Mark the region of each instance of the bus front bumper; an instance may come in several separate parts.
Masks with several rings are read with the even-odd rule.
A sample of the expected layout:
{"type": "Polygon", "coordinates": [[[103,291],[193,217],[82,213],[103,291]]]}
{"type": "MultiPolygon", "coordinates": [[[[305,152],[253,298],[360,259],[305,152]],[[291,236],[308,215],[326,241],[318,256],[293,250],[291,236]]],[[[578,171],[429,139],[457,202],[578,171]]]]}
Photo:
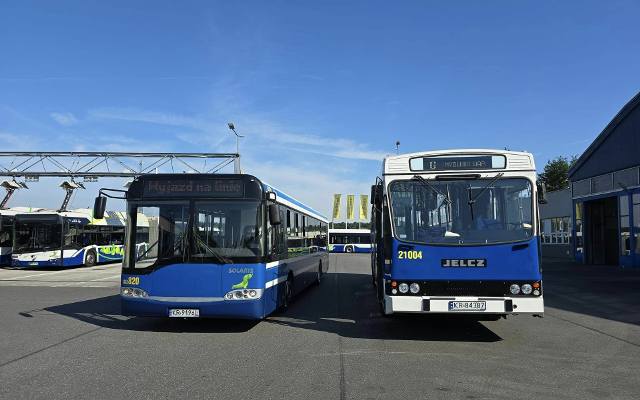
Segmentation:
{"type": "Polygon", "coordinates": [[[402,313],[423,313],[428,314],[432,313],[447,314],[529,314],[542,315],[544,312],[544,303],[543,296],[535,297],[462,297],[416,296],[385,296],[384,303],[385,314],[402,313]],[[484,302],[485,310],[450,310],[450,302],[484,302]]]}
{"type": "Polygon", "coordinates": [[[143,298],[143,299],[120,296],[121,300],[122,314],[128,316],[157,317],[169,317],[170,309],[198,309],[200,318],[227,318],[250,319],[260,319],[264,318],[264,308],[262,299],[248,300],[226,301],[222,298],[194,299],[185,298],[181,299],[175,298],[143,298]]]}

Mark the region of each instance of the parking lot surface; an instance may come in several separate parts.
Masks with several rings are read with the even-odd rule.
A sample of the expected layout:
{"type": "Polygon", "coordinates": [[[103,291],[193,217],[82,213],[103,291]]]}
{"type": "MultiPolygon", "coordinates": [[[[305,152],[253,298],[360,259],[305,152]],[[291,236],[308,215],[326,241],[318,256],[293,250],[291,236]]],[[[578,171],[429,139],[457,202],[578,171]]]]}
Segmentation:
{"type": "Polygon", "coordinates": [[[640,273],[612,267],[586,267],[563,262],[546,262],[544,267],[546,312],[543,319],[517,315],[504,320],[488,322],[414,316],[387,319],[379,314],[369,276],[369,255],[331,255],[331,266],[320,287],[313,287],[298,296],[290,308],[275,314],[263,321],[142,319],[120,316],[117,264],[67,270],[26,270],[0,269],[0,399],[148,398],[373,399],[427,398],[432,399],[637,399],[640,391],[640,312],[640,273]]]}

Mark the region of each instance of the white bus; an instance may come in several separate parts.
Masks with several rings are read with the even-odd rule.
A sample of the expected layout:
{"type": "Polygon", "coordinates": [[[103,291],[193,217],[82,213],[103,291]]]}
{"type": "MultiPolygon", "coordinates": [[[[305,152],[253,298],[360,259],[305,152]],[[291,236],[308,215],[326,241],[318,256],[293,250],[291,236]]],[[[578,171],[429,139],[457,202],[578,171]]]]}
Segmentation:
{"type": "MultiPolygon", "coordinates": [[[[123,249],[126,219],[126,212],[106,212],[104,219],[93,219],[91,209],[80,209],[71,211],[60,212],[49,210],[39,210],[34,212],[14,214],[14,234],[11,264],[16,267],[64,267],[84,265],[91,266],[100,263],[121,261],[124,253],[123,249]]],[[[149,220],[142,214],[138,219],[138,251],[143,251],[148,242],[149,230],[149,220]]]]}
{"type": "Polygon", "coordinates": [[[371,253],[371,231],[368,229],[329,229],[329,251],[337,253],[371,253]]]}
{"type": "Polygon", "coordinates": [[[13,242],[14,218],[17,213],[26,213],[31,211],[31,209],[26,207],[12,207],[14,208],[0,209],[0,265],[11,265],[11,258],[13,242]]]}
{"type": "Polygon", "coordinates": [[[536,186],[536,168],[531,153],[497,150],[445,150],[390,156],[383,160],[381,176],[372,187],[372,228],[374,243],[372,258],[372,275],[383,314],[404,313],[429,313],[474,314],[493,319],[516,313],[540,315],[544,312],[540,249],[537,193],[544,202],[544,188],[536,186]]]}

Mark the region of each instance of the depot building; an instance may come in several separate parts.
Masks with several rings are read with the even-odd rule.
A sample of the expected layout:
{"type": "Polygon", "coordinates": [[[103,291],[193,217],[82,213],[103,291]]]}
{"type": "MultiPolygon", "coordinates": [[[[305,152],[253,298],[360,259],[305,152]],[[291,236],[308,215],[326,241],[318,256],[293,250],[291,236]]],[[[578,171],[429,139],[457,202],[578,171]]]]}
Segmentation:
{"type": "Polygon", "coordinates": [[[579,158],[569,172],[569,179],[571,183],[573,251],[575,260],[587,264],[619,265],[625,267],[640,267],[640,92],[620,110],[620,111],[579,158]]]}

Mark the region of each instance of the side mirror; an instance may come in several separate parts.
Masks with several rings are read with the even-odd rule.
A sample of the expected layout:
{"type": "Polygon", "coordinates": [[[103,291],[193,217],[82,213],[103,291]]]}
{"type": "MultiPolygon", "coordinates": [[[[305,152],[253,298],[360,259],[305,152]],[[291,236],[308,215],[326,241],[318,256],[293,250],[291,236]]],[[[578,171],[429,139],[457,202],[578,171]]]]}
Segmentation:
{"type": "Polygon", "coordinates": [[[547,199],[547,195],[546,184],[542,182],[538,182],[537,185],[538,203],[543,204],[547,204],[548,200],[547,199]]]}
{"type": "Polygon", "coordinates": [[[103,196],[99,196],[95,198],[95,199],[93,211],[93,218],[98,219],[103,219],[104,217],[105,212],[106,208],[107,198],[103,196]]]}
{"type": "Polygon", "coordinates": [[[277,204],[271,204],[268,206],[269,218],[270,223],[272,226],[281,225],[279,208],[277,204]]]}
{"type": "Polygon", "coordinates": [[[379,207],[381,204],[381,197],[382,187],[380,184],[376,184],[371,186],[371,190],[370,203],[379,207]]]}

